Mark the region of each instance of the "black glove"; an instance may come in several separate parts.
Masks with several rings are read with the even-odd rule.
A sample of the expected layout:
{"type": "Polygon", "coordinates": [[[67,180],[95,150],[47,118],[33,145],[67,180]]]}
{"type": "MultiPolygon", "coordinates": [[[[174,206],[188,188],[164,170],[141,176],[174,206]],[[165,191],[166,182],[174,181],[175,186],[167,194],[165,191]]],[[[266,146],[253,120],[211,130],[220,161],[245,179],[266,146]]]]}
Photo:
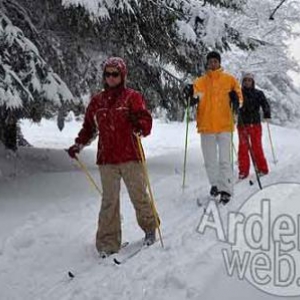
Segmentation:
{"type": "Polygon", "coordinates": [[[187,107],[188,105],[188,101],[190,101],[190,106],[194,106],[199,103],[199,98],[194,96],[193,84],[188,84],[184,87],[183,91],[183,95],[184,93],[185,99],[184,106],[187,107]]]}
{"type": "Polygon", "coordinates": [[[136,114],[130,113],[128,115],[129,122],[135,127],[139,126],[138,125],[138,118],[136,114]]]}
{"type": "Polygon", "coordinates": [[[78,153],[79,155],[80,150],[81,150],[79,145],[77,144],[75,144],[71,146],[67,151],[69,156],[73,159],[75,159],[77,155],[78,153]]]}
{"type": "Polygon", "coordinates": [[[186,99],[190,97],[192,98],[194,93],[193,88],[193,84],[188,84],[184,87],[183,92],[186,99]]]}
{"type": "Polygon", "coordinates": [[[190,106],[194,106],[198,104],[199,102],[199,97],[192,97],[190,100],[190,106]]]}
{"type": "Polygon", "coordinates": [[[138,116],[136,114],[130,113],[129,113],[128,117],[129,121],[132,125],[134,134],[138,135],[139,136],[143,136],[142,130],[140,129],[139,120],[138,116]]]}
{"type": "Polygon", "coordinates": [[[238,114],[240,108],[239,99],[237,93],[233,90],[229,92],[230,102],[230,106],[233,111],[237,114],[238,114]]]}

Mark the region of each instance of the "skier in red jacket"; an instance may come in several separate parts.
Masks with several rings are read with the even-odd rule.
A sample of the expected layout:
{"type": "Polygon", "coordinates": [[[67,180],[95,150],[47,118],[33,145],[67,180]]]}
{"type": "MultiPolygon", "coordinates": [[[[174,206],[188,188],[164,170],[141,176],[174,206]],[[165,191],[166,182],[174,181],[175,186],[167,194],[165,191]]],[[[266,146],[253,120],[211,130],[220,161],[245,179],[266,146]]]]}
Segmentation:
{"type": "Polygon", "coordinates": [[[97,163],[99,167],[103,192],[101,208],[99,215],[98,226],[96,237],[96,247],[102,257],[118,252],[121,246],[120,195],[120,183],[122,178],[127,188],[131,200],[135,209],[138,223],[145,233],[144,243],[149,246],[155,242],[156,221],[150,203],[149,197],[146,191],[146,182],[138,146],[136,135],[145,136],[149,135],[152,127],[152,117],[146,107],[143,96],[139,92],[126,87],[127,66],[120,57],[111,57],[104,64],[103,78],[104,90],[93,96],[86,110],[83,126],[75,140],[75,144],[69,148],[68,153],[71,158],[75,158],[82,148],[87,145],[98,135],[98,144],[97,163]]]}

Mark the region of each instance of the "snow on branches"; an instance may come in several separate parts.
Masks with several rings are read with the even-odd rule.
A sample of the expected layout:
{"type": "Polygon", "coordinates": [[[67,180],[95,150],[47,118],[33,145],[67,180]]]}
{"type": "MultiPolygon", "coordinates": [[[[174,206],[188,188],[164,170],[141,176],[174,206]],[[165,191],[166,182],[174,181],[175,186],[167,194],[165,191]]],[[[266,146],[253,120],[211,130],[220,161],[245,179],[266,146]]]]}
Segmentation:
{"type": "Polygon", "coordinates": [[[52,106],[59,107],[66,101],[70,101],[74,98],[66,85],[58,75],[53,72],[40,55],[38,50],[32,42],[24,36],[23,32],[18,27],[14,26],[10,20],[4,14],[0,14],[0,106],[4,106],[12,109],[17,108],[26,109],[26,106],[33,102],[37,103],[42,101],[49,102],[52,106]]]}

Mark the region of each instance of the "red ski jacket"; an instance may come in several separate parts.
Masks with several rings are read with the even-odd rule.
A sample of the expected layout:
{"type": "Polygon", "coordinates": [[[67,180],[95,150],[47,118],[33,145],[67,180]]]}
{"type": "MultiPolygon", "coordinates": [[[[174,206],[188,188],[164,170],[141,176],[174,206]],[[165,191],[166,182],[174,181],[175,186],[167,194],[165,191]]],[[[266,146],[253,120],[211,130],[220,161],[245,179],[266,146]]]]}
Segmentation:
{"type": "Polygon", "coordinates": [[[121,87],[105,90],[93,96],[87,108],[82,128],[74,142],[83,147],[88,144],[99,134],[98,144],[97,165],[106,164],[118,164],[130,161],[141,161],[136,137],[134,133],[138,133],[144,136],[149,135],[152,127],[152,118],[150,112],[147,110],[144,99],[140,93],[132,89],[121,87]]]}

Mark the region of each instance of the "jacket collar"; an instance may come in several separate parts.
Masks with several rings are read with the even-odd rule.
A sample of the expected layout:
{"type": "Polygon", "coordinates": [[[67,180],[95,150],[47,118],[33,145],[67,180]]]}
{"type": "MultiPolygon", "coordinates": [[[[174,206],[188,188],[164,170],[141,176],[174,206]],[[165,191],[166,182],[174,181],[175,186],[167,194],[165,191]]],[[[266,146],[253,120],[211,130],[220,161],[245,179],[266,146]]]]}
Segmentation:
{"type": "Polygon", "coordinates": [[[212,78],[217,78],[222,74],[223,70],[223,68],[218,68],[220,69],[214,70],[215,71],[209,70],[207,73],[207,75],[212,78]]]}
{"type": "Polygon", "coordinates": [[[115,97],[121,94],[125,89],[124,85],[122,84],[118,86],[113,88],[105,87],[105,90],[104,91],[107,96],[115,97]]]}

